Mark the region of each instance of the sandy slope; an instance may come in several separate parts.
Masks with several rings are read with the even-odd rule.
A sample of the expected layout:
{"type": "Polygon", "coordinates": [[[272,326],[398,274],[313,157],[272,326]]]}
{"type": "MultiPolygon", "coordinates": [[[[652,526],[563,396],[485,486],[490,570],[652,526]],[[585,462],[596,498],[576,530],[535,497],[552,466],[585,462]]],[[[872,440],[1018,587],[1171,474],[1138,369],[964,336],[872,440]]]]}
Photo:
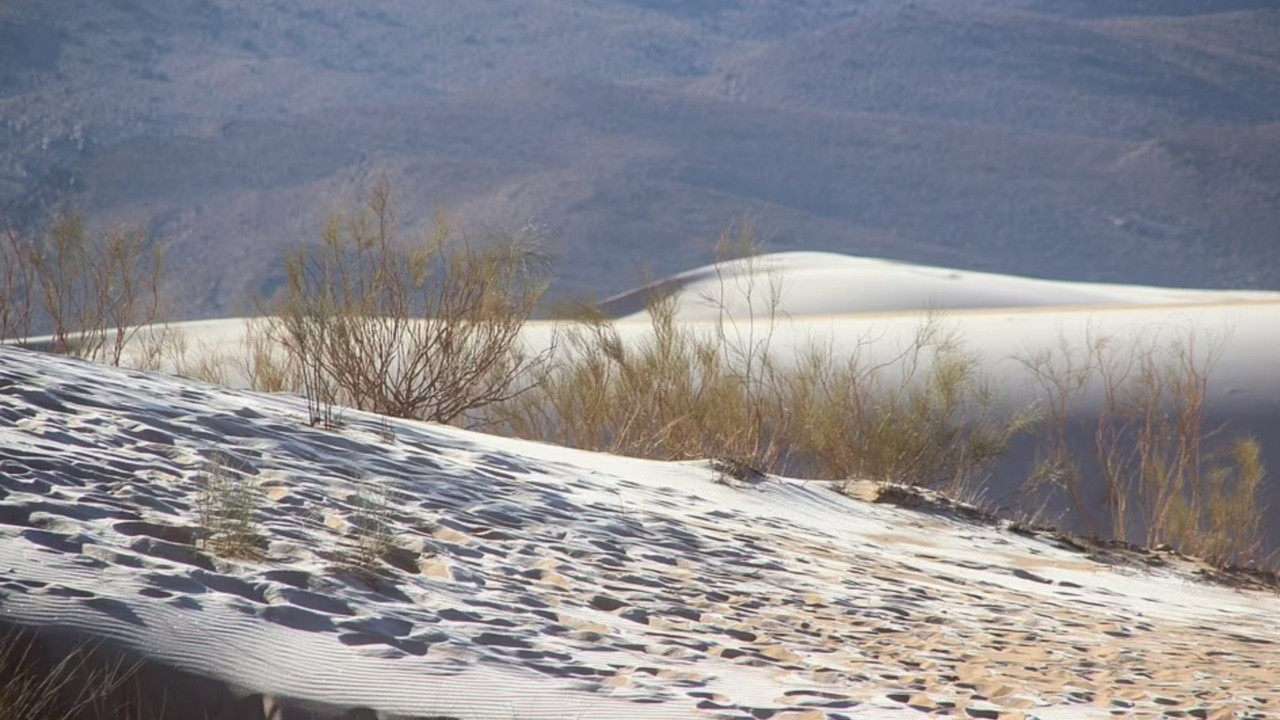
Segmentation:
{"type": "Polygon", "coordinates": [[[1189,563],[1172,556],[1138,556],[1136,564],[969,522],[849,500],[823,484],[777,479],[724,483],[706,466],[630,460],[407,422],[394,422],[395,441],[380,438],[373,420],[352,411],[338,432],[305,428],[301,403],[0,347],[0,619],[6,624],[52,626],[109,639],[157,660],[228,684],[221,702],[258,693],[284,704],[308,701],[329,708],[372,707],[387,716],[440,713],[461,718],[792,718],[910,717],[957,712],[973,717],[1155,717],[1174,709],[1196,717],[1261,717],[1276,710],[1280,647],[1275,596],[1199,584],[1189,563]],[[232,562],[192,549],[194,506],[202,460],[215,451],[229,453],[260,495],[261,559],[232,562]],[[392,547],[374,578],[348,568],[361,516],[358,476],[387,488],[392,547]]]}

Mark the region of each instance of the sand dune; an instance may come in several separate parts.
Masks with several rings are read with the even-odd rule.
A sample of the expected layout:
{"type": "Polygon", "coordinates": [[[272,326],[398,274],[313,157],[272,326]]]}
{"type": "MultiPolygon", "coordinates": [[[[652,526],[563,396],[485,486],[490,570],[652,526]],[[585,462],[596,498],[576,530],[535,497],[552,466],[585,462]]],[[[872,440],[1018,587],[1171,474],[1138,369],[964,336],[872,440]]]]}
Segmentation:
{"type": "Polygon", "coordinates": [[[389,440],[375,418],[351,411],[338,431],[309,429],[300,399],[255,394],[0,347],[0,621],[103,638],[162,664],[214,680],[224,689],[201,708],[196,695],[170,697],[170,717],[261,717],[263,703],[322,711],[376,710],[379,717],[438,715],[470,719],[789,718],[918,717],[922,714],[1051,719],[1125,716],[1264,717],[1276,712],[1280,635],[1273,595],[1206,585],[1196,579],[1197,565],[1171,554],[1082,551],[1051,537],[1018,534],[952,517],[872,505],[835,494],[828,485],[773,478],[744,483],[724,480],[703,463],[661,464],[504,439],[421,423],[395,422],[389,440]],[[194,547],[201,469],[214,453],[247,479],[258,503],[259,558],[234,561],[194,547]],[[378,513],[390,542],[370,573],[350,567],[369,517],[366,480],[387,489],[378,513]],[[256,703],[258,716],[232,712],[246,697],[256,703]]]}
{"type": "MultiPolygon", "coordinates": [[[[694,325],[727,318],[738,325],[769,322],[771,306],[782,333],[774,349],[783,359],[807,342],[833,336],[838,343],[881,333],[882,325],[906,328],[916,324],[924,311],[937,311],[995,362],[1025,347],[1056,343],[1059,335],[1082,341],[1086,330],[1096,335],[1117,331],[1131,336],[1135,328],[1159,328],[1239,335],[1238,341],[1268,347],[1271,318],[1280,310],[1280,292],[1206,290],[1056,281],[968,271],[822,252],[793,252],[773,254],[690,270],[607,299],[600,304],[606,315],[617,320],[623,336],[640,337],[646,333],[645,302],[656,294],[674,293],[678,299],[677,319],[694,325]]],[[[237,352],[247,330],[244,317],[175,323],[173,327],[188,338],[188,354],[237,352]]],[[[545,344],[556,323],[530,322],[525,337],[532,346],[545,344]]],[[[888,332],[894,345],[907,330],[888,332]]],[[[31,345],[41,347],[39,337],[31,345]]]]}
{"type": "Polygon", "coordinates": [[[688,321],[717,319],[722,311],[740,318],[752,313],[761,318],[768,311],[775,288],[778,314],[798,318],[913,311],[944,310],[1104,307],[1143,305],[1196,305],[1255,301],[1280,303],[1280,292],[1197,290],[1047,280],[969,271],[822,252],[790,252],[766,255],[690,270],[605,300],[601,307],[613,318],[631,318],[642,312],[647,299],[655,294],[676,293],[681,298],[679,317],[688,321]]]}

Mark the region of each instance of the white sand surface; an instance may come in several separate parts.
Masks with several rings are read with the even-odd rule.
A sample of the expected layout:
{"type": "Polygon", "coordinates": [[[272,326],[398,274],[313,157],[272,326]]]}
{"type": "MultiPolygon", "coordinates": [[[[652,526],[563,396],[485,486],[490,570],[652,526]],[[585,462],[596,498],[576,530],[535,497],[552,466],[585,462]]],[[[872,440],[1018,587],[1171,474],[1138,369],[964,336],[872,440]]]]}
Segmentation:
{"type": "Polygon", "coordinates": [[[108,640],[157,660],[225,683],[237,693],[396,715],[508,718],[907,718],[928,714],[1012,718],[1159,717],[1172,709],[1196,717],[1268,717],[1280,707],[1280,607],[1274,594],[1202,584],[1193,563],[1169,554],[1080,552],[1051,537],[1030,537],[956,518],[869,504],[836,494],[828,484],[775,478],[728,482],[702,463],[657,463],[502,439],[429,424],[393,421],[394,439],[384,437],[377,419],[350,411],[339,430],[310,429],[299,398],[261,395],[0,347],[0,623],[61,628],[108,640]],[[192,547],[204,459],[225,452],[256,494],[261,556],[231,560],[192,547]],[[349,568],[361,526],[368,527],[370,483],[389,492],[378,513],[390,529],[391,546],[370,574],[349,568]]]}
{"type": "Polygon", "coordinates": [[[630,318],[642,314],[647,300],[655,294],[677,293],[681,299],[679,316],[683,320],[715,320],[724,312],[734,317],[765,316],[775,298],[779,315],[794,317],[818,317],[928,310],[1063,308],[1103,306],[1195,304],[1260,301],[1280,303],[1280,293],[1263,291],[1199,290],[1060,281],[978,272],[821,252],[791,252],[770,254],[694,269],[609,298],[601,306],[611,317],[630,318]]]}

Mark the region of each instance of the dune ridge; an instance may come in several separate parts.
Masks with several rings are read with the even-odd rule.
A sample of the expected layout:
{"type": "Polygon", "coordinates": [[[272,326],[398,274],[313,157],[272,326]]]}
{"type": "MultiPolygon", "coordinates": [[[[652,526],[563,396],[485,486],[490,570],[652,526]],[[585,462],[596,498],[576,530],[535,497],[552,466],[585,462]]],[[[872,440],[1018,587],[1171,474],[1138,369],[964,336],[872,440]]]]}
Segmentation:
{"type": "Polygon", "coordinates": [[[1129,306],[1202,305],[1248,302],[1280,302],[1280,291],[1205,290],[1051,280],[966,270],[826,252],[786,252],[760,255],[702,267],[674,275],[606,299],[600,305],[605,314],[616,319],[635,319],[643,312],[646,301],[656,295],[675,293],[681,300],[678,318],[689,321],[716,319],[722,311],[740,319],[753,310],[758,318],[769,308],[772,288],[779,288],[777,309],[780,316],[803,318],[936,310],[942,311],[1091,308],[1103,309],[1129,306]]]}

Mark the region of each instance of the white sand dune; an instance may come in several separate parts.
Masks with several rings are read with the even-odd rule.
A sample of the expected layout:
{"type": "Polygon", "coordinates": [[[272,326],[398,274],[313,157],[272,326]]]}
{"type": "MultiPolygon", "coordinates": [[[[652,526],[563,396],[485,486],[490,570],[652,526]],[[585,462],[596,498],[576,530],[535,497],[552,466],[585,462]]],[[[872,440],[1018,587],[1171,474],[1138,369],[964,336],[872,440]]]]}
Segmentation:
{"type": "Polygon", "coordinates": [[[715,320],[724,312],[733,317],[766,316],[774,288],[778,289],[777,310],[781,315],[799,318],[930,310],[1009,309],[1188,304],[1261,301],[1280,302],[1280,292],[1197,290],[1057,281],[969,271],[822,252],[787,252],[754,257],[691,270],[606,299],[601,307],[610,317],[627,318],[642,314],[648,298],[675,292],[681,299],[678,317],[686,321],[715,320]]]}
{"type": "MultiPolygon", "coordinates": [[[[1107,335],[1125,338],[1156,333],[1171,339],[1196,335],[1205,340],[1228,339],[1233,347],[1222,359],[1230,369],[1220,382],[1232,392],[1269,393],[1275,386],[1269,353],[1280,331],[1280,292],[1162,288],[1044,280],[917,265],[885,260],[815,252],[777,253],[685,272],[605,300],[602,309],[615,318],[622,337],[637,340],[647,335],[648,317],[643,304],[656,288],[678,295],[678,319],[695,327],[724,319],[746,332],[751,321],[761,328],[768,322],[773,287],[777,289],[776,330],[771,352],[785,361],[810,343],[833,341],[832,349],[843,353],[860,345],[864,352],[893,355],[908,341],[924,311],[934,310],[990,364],[1002,364],[1011,356],[1065,342],[1078,345],[1107,335]]],[[[177,323],[172,327],[187,338],[189,355],[240,352],[248,321],[242,317],[177,323]]],[[[558,324],[545,321],[528,323],[525,340],[534,347],[547,344],[558,324]]],[[[243,388],[245,380],[233,373],[229,384],[243,388]]],[[[1005,385],[1022,387],[1021,377],[1005,385]]]]}
{"type": "Polygon", "coordinates": [[[657,463],[496,438],[433,425],[393,421],[395,440],[386,439],[374,418],[350,411],[341,430],[311,429],[299,398],[266,396],[0,347],[0,623],[94,637],[221,684],[223,693],[169,697],[169,717],[263,717],[262,705],[303,708],[323,717],[452,717],[470,719],[764,718],[798,720],[922,716],[1081,718],[1117,716],[1269,717],[1280,707],[1280,608],[1273,594],[1200,583],[1195,564],[1173,555],[1075,549],[1050,536],[1028,536],[954,517],[863,503],[837,494],[826,484],[774,478],[729,482],[701,463],[657,463]],[[230,561],[193,548],[202,463],[222,453],[257,493],[261,557],[230,561]],[[348,566],[370,513],[362,482],[387,488],[388,502],[376,511],[390,529],[391,545],[371,575],[348,566]]]}

